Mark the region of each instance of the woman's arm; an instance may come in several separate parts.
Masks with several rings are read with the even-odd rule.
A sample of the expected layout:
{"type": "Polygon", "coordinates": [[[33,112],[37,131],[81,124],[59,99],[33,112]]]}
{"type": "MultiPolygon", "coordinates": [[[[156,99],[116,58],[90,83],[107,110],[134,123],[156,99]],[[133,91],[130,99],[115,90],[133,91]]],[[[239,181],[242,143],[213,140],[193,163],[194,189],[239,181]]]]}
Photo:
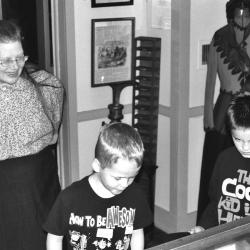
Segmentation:
{"type": "Polygon", "coordinates": [[[214,128],[213,112],[214,104],[214,94],[216,82],[217,70],[217,52],[215,47],[214,46],[214,42],[212,39],[212,41],[209,48],[208,62],[207,69],[206,83],[205,92],[204,115],[204,128],[210,128],[210,129],[214,128]]]}
{"type": "Polygon", "coordinates": [[[47,238],[46,247],[47,245],[47,250],[62,250],[62,244],[63,236],[59,236],[52,234],[48,233],[47,238]]]}
{"type": "Polygon", "coordinates": [[[37,83],[36,86],[38,92],[44,109],[45,113],[49,119],[53,126],[54,131],[54,137],[51,143],[51,144],[55,143],[58,137],[58,130],[60,126],[62,118],[62,113],[64,98],[64,89],[62,84],[59,79],[55,76],[43,70],[41,70],[35,72],[30,75],[33,80],[37,83]]]}
{"type": "Polygon", "coordinates": [[[132,235],[131,242],[131,250],[143,250],[144,248],[144,234],[143,229],[136,229],[138,230],[134,230],[132,235]]]}
{"type": "Polygon", "coordinates": [[[225,172],[227,167],[228,167],[227,161],[226,159],[230,156],[227,154],[220,154],[217,159],[214,167],[212,175],[209,182],[209,188],[208,192],[209,198],[209,202],[207,206],[203,212],[200,218],[197,223],[197,226],[200,226],[206,229],[213,227],[218,225],[218,203],[221,196],[222,181],[221,172],[225,172]]]}

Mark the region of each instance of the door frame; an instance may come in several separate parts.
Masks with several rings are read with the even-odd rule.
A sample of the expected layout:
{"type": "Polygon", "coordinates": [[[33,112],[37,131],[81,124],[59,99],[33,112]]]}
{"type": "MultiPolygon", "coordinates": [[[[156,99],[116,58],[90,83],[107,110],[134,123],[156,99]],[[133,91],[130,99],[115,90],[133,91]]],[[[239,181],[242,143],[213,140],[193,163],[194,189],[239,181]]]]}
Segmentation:
{"type": "Polygon", "coordinates": [[[54,67],[53,72],[63,83],[66,93],[66,99],[64,105],[63,119],[59,137],[58,152],[59,173],[63,189],[74,181],[79,180],[79,164],[78,141],[78,129],[77,106],[76,83],[76,59],[75,38],[74,1],[62,0],[51,0],[51,15],[53,56],[54,67]]]}
{"type": "Polygon", "coordinates": [[[50,21],[50,11],[51,0],[36,0],[36,5],[37,27],[37,38],[38,54],[38,58],[39,66],[44,69],[45,69],[49,72],[53,73],[53,60],[51,57],[52,48],[51,43],[51,37],[50,30],[51,32],[50,21]]]}

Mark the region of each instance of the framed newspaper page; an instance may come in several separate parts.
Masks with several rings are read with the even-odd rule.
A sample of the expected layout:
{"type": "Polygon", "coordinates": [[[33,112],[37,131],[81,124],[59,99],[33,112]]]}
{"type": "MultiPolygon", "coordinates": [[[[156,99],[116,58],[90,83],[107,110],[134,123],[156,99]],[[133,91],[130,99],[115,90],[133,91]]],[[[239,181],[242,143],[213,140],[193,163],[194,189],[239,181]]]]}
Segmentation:
{"type": "Polygon", "coordinates": [[[97,7],[103,7],[116,6],[133,5],[133,0],[91,0],[91,6],[92,8],[97,7]]]}
{"type": "Polygon", "coordinates": [[[92,19],[92,32],[91,55],[91,87],[97,87],[124,83],[127,84],[132,84],[134,79],[133,68],[134,70],[134,45],[135,23],[135,17],[125,17],[123,18],[95,19],[92,19]]]}

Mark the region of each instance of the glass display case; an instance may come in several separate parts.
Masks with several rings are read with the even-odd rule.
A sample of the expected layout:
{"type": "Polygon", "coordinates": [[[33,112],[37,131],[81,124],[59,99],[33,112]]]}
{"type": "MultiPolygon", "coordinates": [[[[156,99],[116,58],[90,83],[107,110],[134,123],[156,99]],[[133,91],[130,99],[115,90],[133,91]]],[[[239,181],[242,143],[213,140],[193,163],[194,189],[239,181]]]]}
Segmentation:
{"type": "Polygon", "coordinates": [[[184,237],[164,244],[146,249],[149,250],[167,250],[171,249],[186,250],[196,250],[200,249],[213,250],[243,250],[250,249],[250,217],[245,217],[245,218],[229,223],[225,224],[206,230],[203,232],[184,237]]]}

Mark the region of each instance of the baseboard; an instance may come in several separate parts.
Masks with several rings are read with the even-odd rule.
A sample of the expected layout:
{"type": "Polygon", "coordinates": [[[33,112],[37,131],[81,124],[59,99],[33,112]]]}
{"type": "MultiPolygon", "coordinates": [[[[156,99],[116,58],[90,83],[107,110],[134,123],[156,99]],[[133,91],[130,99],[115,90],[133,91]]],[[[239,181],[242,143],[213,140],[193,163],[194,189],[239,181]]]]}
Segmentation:
{"type": "Polygon", "coordinates": [[[154,215],[154,223],[156,227],[163,231],[167,233],[171,233],[182,232],[187,231],[195,225],[196,217],[196,212],[191,213],[182,215],[177,218],[175,214],[169,212],[162,208],[158,206],[155,206],[154,215]]]}

